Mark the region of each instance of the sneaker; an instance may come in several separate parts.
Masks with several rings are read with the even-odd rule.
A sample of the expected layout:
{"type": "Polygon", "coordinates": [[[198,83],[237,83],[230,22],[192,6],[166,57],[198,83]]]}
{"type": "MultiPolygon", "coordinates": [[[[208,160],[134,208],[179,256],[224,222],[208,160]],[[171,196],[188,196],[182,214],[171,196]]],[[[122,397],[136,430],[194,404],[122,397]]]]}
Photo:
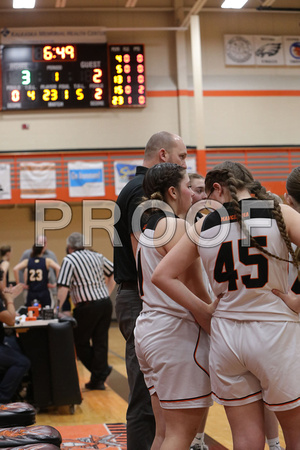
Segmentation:
{"type": "Polygon", "coordinates": [[[93,382],[89,381],[91,382],[89,382],[85,384],[85,388],[91,390],[104,390],[106,389],[103,381],[93,382]]]}
{"type": "Polygon", "coordinates": [[[204,443],[202,444],[197,443],[193,444],[190,448],[190,450],[209,450],[209,447],[204,443]]]}

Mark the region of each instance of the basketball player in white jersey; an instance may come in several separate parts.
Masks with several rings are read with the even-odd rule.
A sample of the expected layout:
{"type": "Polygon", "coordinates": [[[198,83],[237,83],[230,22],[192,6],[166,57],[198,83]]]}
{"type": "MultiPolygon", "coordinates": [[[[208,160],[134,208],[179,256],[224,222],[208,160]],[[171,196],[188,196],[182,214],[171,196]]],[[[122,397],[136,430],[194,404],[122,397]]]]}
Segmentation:
{"type": "MultiPolygon", "coordinates": [[[[288,177],[286,183],[286,189],[287,191],[284,196],[285,201],[289,205],[299,213],[300,213],[300,166],[295,168],[294,168],[288,177]]],[[[291,288],[291,292],[287,295],[283,295],[283,293],[275,292],[295,311],[300,313],[300,295],[294,295],[296,294],[300,294],[300,282],[297,271],[291,266],[289,273],[289,284],[291,288]]],[[[295,251],[299,260],[300,257],[300,249],[295,247],[295,251]]]]}
{"type": "MultiPolygon", "coordinates": [[[[209,337],[199,326],[189,309],[175,302],[152,284],[151,279],[152,274],[157,265],[185,232],[186,222],[182,219],[191,205],[192,193],[188,176],[184,168],[175,164],[166,163],[156,165],[148,170],[145,176],[143,188],[148,199],[160,201],[158,205],[151,204],[150,214],[139,238],[136,256],[140,294],[143,301],[143,309],[136,322],[135,335],[136,353],[149,390],[156,422],[156,434],[151,450],[188,450],[206,410],[212,403],[210,381],[208,370],[209,337]]],[[[188,285],[191,290],[201,297],[211,312],[214,307],[202,281],[200,258],[197,258],[186,273],[181,276],[182,281],[188,285]]]]}
{"type": "Polygon", "coordinates": [[[177,302],[187,305],[200,324],[207,325],[203,318],[208,306],[187,288],[178,277],[200,254],[215,296],[222,295],[211,321],[210,372],[213,396],[217,402],[224,405],[232,431],[234,450],[264,450],[264,429],[263,405],[274,411],[281,425],[288,450],[300,450],[300,387],[299,383],[300,369],[300,335],[299,314],[288,307],[272,290],[288,293],[288,267],[290,253],[294,266],[298,264],[290,242],[300,245],[300,215],[287,205],[281,205],[275,200],[261,202],[257,200],[272,199],[259,182],[254,180],[250,172],[242,164],[226,161],[207,173],[205,184],[208,197],[219,204],[220,208],[195,224],[190,231],[190,236],[184,235],[177,245],[168,253],[155,270],[152,282],[177,302]]]}
{"type": "MultiPolygon", "coordinates": [[[[295,209],[300,214],[300,166],[293,169],[289,175],[286,182],[286,191],[287,191],[284,195],[284,199],[288,205],[295,209]]],[[[298,278],[298,274],[294,267],[290,267],[289,278],[291,289],[295,294],[300,294],[300,281],[298,278]]],[[[295,249],[298,259],[300,259],[300,249],[295,247],[295,249]]]]}

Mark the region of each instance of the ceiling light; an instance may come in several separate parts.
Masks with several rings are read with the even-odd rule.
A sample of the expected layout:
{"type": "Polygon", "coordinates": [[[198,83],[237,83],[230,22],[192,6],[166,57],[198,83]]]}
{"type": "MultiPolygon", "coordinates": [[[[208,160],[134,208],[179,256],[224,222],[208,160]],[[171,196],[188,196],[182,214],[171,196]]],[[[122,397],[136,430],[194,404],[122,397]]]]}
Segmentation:
{"type": "Polygon", "coordinates": [[[239,9],[243,7],[244,5],[248,0],[224,0],[223,4],[221,6],[222,8],[226,8],[239,9]]]}
{"type": "Polygon", "coordinates": [[[13,0],[13,8],[18,9],[30,9],[35,7],[35,4],[36,0],[13,0]]]}

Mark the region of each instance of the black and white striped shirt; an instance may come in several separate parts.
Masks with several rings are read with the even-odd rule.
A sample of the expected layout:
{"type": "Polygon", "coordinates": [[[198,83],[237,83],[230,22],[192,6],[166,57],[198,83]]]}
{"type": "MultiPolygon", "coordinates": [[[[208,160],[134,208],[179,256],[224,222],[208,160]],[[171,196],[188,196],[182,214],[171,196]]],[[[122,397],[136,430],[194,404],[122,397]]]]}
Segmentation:
{"type": "Polygon", "coordinates": [[[68,287],[70,290],[70,294],[74,304],[91,301],[99,300],[109,296],[105,281],[104,275],[111,276],[113,273],[114,268],[113,263],[106,258],[102,254],[89,250],[85,249],[75,251],[64,257],[60,271],[57,283],[60,286],[68,287]]]}

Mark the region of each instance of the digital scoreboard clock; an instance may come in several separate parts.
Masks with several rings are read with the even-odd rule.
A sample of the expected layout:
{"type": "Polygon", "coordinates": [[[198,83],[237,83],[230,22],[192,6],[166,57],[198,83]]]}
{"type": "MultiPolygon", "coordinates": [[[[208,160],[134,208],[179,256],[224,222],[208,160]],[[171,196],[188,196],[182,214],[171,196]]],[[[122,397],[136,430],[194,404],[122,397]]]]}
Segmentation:
{"type": "Polygon", "coordinates": [[[67,108],[96,108],[134,106],[145,106],[146,99],[145,92],[144,53],[142,45],[118,45],[109,47],[105,44],[64,44],[12,45],[6,45],[2,47],[2,110],[62,109],[67,108]]]}

